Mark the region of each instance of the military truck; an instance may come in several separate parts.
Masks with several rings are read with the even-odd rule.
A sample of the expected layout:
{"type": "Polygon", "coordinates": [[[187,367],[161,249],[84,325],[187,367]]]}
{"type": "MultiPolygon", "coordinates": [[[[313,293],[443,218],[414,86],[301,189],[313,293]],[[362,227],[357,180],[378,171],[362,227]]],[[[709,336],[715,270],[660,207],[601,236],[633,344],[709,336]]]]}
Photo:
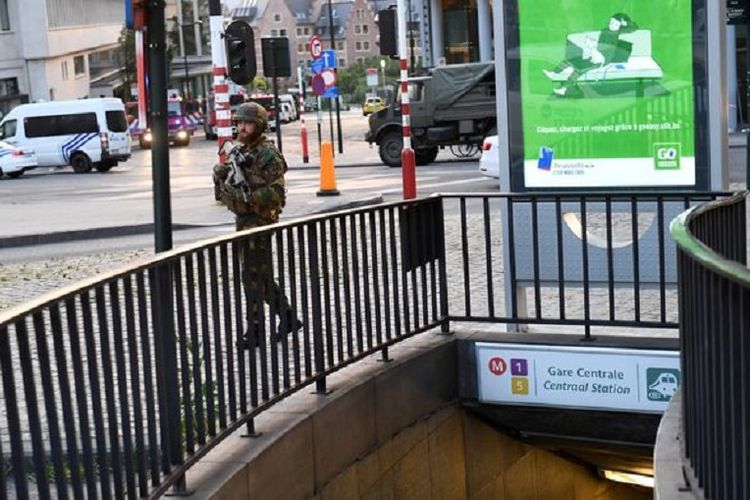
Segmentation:
{"type": "MultiPolygon", "coordinates": [[[[472,63],[446,66],[435,68],[430,76],[410,78],[409,83],[411,128],[412,140],[417,165],[425,165],[434,161],[441,147],[463,145],[481,145],[486,136],[497,134],[494,63],[472,63]]],[[[369,115],[369,129],[365,136],[366,142],[378,144],[380,159],[391,167],[401,167],[402,133],[400,94],[396,94],[392,102],[384,109],[369,115]]]]}

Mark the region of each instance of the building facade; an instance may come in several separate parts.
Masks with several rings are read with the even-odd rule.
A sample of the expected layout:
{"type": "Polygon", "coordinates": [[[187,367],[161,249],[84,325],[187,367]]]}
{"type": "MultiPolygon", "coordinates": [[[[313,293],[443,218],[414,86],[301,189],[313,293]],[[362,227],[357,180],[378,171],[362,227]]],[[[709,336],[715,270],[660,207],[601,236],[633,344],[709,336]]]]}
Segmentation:
{"type": "Polygon", "coordinates": [[[3,114],[16,105],[27,101],[73,99],[91,96],[91,81],[103,74],[117,69],[116,54],[120,32],[124,23],[124,9],[122,0],[0,0],[0,110],[3,114]]]}

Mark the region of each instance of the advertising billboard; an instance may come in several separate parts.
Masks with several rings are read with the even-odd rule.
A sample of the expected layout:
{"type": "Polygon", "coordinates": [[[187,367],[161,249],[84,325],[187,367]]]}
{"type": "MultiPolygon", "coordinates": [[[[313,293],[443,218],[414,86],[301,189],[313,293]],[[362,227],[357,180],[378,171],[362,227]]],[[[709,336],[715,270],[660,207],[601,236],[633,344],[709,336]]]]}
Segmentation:
{"type": "Polygon", "coordinates": [[[571,189],[644,188],[703,189],[709,185],[705,133],[707,114],[698,104],[705,85],[705,58],[704,37],[696,28],[695,3],[688,0],[630,0],[623,2],[584,0],[562,3],[556,0],[518,0],[509,8],[508,45],[511,158],[511,179],[514,191],[571,189]]]}

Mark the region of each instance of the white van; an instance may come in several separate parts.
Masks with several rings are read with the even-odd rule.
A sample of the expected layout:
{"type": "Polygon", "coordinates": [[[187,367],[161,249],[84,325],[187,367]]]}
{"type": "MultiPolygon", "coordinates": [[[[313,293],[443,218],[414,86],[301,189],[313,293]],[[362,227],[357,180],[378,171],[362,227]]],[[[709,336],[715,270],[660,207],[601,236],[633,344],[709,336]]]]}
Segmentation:
{"type": "Polygon", "coordinates": [[[287,103],[289,107],[288,111],[289,115],[289,121],[295,121],[299,118],[297,108],[297,104],[295,101],[295,97],[291,94],[279,94],[279,100],[280,104],[287,103]]]}
{"type": "Polygon", "coordinates": [[[33,150],[36,154],[39,167],[71,165],[76,173],[88,172],[94,167],[101,172],[108,171],[120,161],[126,161],[131,155],[130,140],[124,105],[120,99],[112,98],[91,99],[24,104],[13,109],[0,121],[0,139],[19,148],[33,150]]]}

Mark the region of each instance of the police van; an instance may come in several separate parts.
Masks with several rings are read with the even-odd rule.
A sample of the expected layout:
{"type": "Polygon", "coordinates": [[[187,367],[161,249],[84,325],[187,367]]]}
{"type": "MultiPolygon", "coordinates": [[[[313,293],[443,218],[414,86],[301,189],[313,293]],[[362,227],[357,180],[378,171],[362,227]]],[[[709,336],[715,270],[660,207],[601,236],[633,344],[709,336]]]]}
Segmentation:
{"type": "Polygon", "coordinates": [[[21,105],[11,110],[0,122],[0,139],[19,148],[33,150],[36,154],[39,167],[71,165],[76,173],[90,172],[93,167],[104,173],[122,161],[126,161],[131,155],[130,140],[124,105],[120,99],[112,98],[99,98],[69,101],[56,101],[21,105]]]}

